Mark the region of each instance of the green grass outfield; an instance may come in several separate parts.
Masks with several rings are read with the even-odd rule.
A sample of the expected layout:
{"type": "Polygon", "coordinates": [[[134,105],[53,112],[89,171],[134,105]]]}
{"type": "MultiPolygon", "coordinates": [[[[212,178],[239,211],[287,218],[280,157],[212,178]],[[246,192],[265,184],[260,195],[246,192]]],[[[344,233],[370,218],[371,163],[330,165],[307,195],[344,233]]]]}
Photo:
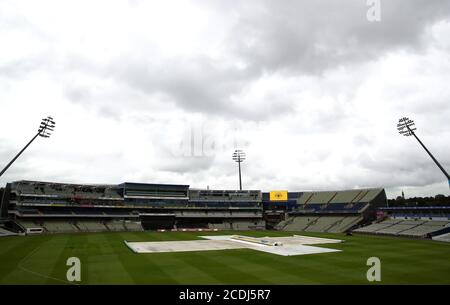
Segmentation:
{"type": "MultiPolygon", "coordinates": [[[[138,241],[190,240],[200,235],[214,234],[219,235],[238,233],[236,232],[139,232],[64,234],[29,236],[0,237],[0,284],[66,284],[67,258],[74,256],[81,259],[81,284],[371,284],[366,279],[367,266],[366,262],[369,257],[375,256],[381,258],[381,284],[450,284],[450,244],[433,241],[362,235],[348,236],[340,234],[298,233],[303,235],[344,239],[343,244],[328,244],[323,246],[344,250],[341,252],[285,257],[247,249],[197,252],[142,254],[134,254],[124,244],[123,240],[138,241]]],[[[292,235],[287,232],[241,232],[240,234],[255,236],[283,236],[292,235]]]]}

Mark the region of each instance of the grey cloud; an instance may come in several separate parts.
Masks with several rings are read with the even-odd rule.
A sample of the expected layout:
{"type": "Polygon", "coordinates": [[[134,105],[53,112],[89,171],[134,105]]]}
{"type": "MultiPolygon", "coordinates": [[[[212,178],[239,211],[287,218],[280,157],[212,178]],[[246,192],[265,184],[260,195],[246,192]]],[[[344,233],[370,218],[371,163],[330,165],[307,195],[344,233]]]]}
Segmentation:
{"type": "MultiPolygon", "coordinates": [[[[246,90],[251,82],[257,79],[264,73],[287,72],[300,75],[321,73],[330,68],[375,59],[396,48],[420,48],[425,39],[424,35],[428,26],[450,15],[450,3],[446,1],[427,2],[423,0],[409,1],[395,0],[382,2],[382,21],[378,23],[369,23],[366,18],[367,6],[365,1],[320,1],[285,1],[281,4],[274,1],[252,2],[239,5],[231,10],[238,18],[226,44],[237,59],[249,65],[241,70],[204,57],[188,58],[165,61],[163,65],[145,60],[132,61],[120,59],[111,66],[111,73],[120,81],[151,95],[158,93],[165,95],[177,106],[187,111],[234,116],[252,120],[268,119],[276,106],[279,112],[288,113],[296,102],[287,103],[279,102],[283,97],[274,96],[260,103],[261,107],[246,111],[231,102],[233,97],[246,90]]],[[[216,9],[223,9],[227,4],[215,2],[216,9]]]]}
{"type": "Polygon", "coordinates": [[[214,166],[214,157],[179,157],[177,158],[172,158],[161,162],[157,165],[157,169],[162,171],[166,171],[178,173],[190,173],[192,174],[207,170],[214,166]]]}
{"type": "MultiPolygon", "coordinates": [[[[299,101],[286,101],[284,96],[272,95],[262,99],[253,109],[243,109],[235,98],[248,90],[251,83],[266,73],[289,72],[297,75],[310,74],[320,74],[328,69],[378,58],[394,48],[420,48],[427,26],[450,15],[450,5],[448,1],[427,1],[423,0],[407,1],[400,0],[382,1],[382,22],[372,24],[366,20],[367,2],[349,0],[341,1],[285,1],[281,4],[274,1],[251,1],[231,6],[225,2],[218,1],[205,5],[214,10],[230,9],[229,19],[237,18],[234,26],[223,43],[233,57],[229,59],[246,63],[247,67],[241,69],[203,55],[173,58],[152,57],[152,53],[138,52],[146,55],[130,56],[125,54],[104,65],[96,65],[87,58],[73,54],[64,56],[64,67],[70,71],[79,71],[105,79],[112,79],[120,84],[127,84],[130,88],[147,96],[137,107],[152,109],[152,98],[157,96],[188,112],[198,112],[221,116],[237,117],[248,120],[264,120],[270,118],[275,107],[279,113],[290,113],[299,101]]],[[[101,101],[102,96],[95,96],[93,89],[85,85],[74,85],[69,78],[66,85],[66,93],[69,99],[77,103],[100,104],[106,115],[115,118],[119,117],[120,108],[108,101],[101,101]],[[97,100],[92,103],[92,95],[97,100]]]]}
{"type": "MultiPolygon", "coordinates": [[[[264,1],[265,9],[251,11],[246,15],[241,15],[235,26],[235,34],[230,39],[233,50],[238,56],[244,58],[251,66],[270,71],[279,70],[294,73],[322,73],[324,70],[346,64],[374,59],[395,48],[420,48],[427,26],[432,24],[442,19],[448,19],[450,15],[450,3],[446,1],[431,1],[421,0],[409,1],[401,0],[381,1],[382,21],[373,23],[367,21],[366,14],[368,7],[365,1],[348,0],[344,1],[300,1],[291,0],[281,3],[274,1],[264,1]]],[[[256,5],[262,2],[251,2],[256,5]]]]}
{"type": "MultiPolygon", "coordinates": [[[[32,177],[35,174],[32,167],[31,169],[29,161],[33,158],[26,152],[22,154],[0,178],[0,185],[9,181],[25,179],[32,177]]],[[[1,144],[2,142],[2,147],[0,147],[0,171],[14,158],[14,156],[18,153],[22,147],[14,147],[4,139],[0,139],[1,144]]]]}
{"type": "MultiPolygon", "coordinates": [[[[407,145],[403,145],[395,144],[391,145],[389,150],[383,151],[375,151],[372,157],[367,154],[360,154],[357,158],[355,164],[360,170],[372,173],[369,175],[362,174],[357,181],[366,181],[367,183],[376,181],[379,185],[383,185],[387,187],[394,187],[399,185],[420,186],[427,186],[432,184],[441,182],[446,180],[443,174],[426,153],[417,147],[419,144],[414,141],[407,145]]],[[[450,167],[450,158],[444,154],[440,154],[439,159],[445,169],[450,167]]]]}
{"type": "Polygon", "coordinates": [[[118,81],[127,83],[132,87],[150,95],[160,94],[167,97],[169,101],[174,102],[178,107],[191,112],[202,112],[216,114],[228,114],[232,113],[236,114],[240,111],[234,107],[230,102],[230,97],[234,94],[239,93],[250,80],[255,77],[254,72],[247,70],[240,70],[236,68],[223,66],[221,62],[217,62],[205,57],[194,57],[196,58],[174,59],[166,61],[162,64],[149,62],[145,59],[129,62],[125,65],[117,64],[123,61],[120,59],[109,67],[110,71],[109,75],[114,75],[118,81]]]}

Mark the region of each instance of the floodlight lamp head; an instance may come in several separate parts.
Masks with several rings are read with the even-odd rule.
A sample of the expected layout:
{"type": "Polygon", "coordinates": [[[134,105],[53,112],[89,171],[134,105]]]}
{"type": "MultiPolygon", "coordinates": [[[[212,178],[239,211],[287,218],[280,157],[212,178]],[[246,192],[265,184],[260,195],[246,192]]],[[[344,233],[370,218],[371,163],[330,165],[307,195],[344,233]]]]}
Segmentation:
{"type": "Polygon", "coordinates": [[[232,158],[235,162],[243,162],[245,160],[246,156],[245,152],[241,151],[243,150],[238,149],[233,153],[232,158]]]}
{"type": "Polygon", "coordinates": [[[409,136],[413,135],[415,130],[416,130],[414,121],[406,117],[400,119],[398,125],[397,123],[397,128],[400,134],[404,136],[409,136]]]}
{"type": "Polygon", "coordinates": [[[38,132],[39,136],[46,138],[48,138],[51,136],[51,132],[54,131],[55,125],[56,124],[52,117],[49,116],[43,119],[42,119],[38,132]]]}

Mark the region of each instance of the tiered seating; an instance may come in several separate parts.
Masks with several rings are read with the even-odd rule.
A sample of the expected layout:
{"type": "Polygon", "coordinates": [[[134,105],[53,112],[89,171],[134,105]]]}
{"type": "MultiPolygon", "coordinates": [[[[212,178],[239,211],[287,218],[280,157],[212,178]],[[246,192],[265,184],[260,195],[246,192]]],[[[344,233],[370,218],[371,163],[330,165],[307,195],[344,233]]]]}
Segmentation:
{"type": "Polygon", "coordinates": [[[80,219],[47,219],[39,222],[28,220],[20,220],[19,223],[26,229],[31,229],[40,228],[44,230],[44,232],[51,233],[64,233],[87,232],[95,232],[118,231],[143,231],[143,229],[140,222],[136,221],[111,220],[109,221],[88,219],[78,220],[80,219]]]}
{"type": "Polygon", "coordinates": [[[231,228],[234,230],[251,230],[255,229],[257,230],[261,229],[264,229],[264,222],[256,221],[258,222],[246,221],[234,221],[234,219],[231,223],[231,228]]]}
{"type": "Polygon", "coordinates": [[[342,219],[334,224],[333,226],[329,228],[326,232],[335,233],[345,232],[353,226],[360,222],[363,218],[362,216],[347,216],[342,219]]]}
{"type": "Polygon", "coordinates": [[[364,189],[362,190],[330,191],[318,192],[304,192],[301,197],[299,197],[297,201],[298,209],[297,211],[301,213],[310,213],[327,214],[336,213],[343,214],[345,213],[352,214],[360,213],[376,199],[379,201],[383,199],[382,195],[385,194],[383,189],[364,189]]]}
{"type": "Polygon", "coordinates": [[[357,232],[372,233],[382,229],[390,227],[397,223],[401,222],[401,220],[389,219],[379,223],[374,223],[370,225],[363,227],[359,228],[353,231],[357,232]]]}
{"type": "Polygon", "coordinates": [[[106,223],[106,227],[111,231],[126,231],[126,228],[124,226],[122,221],[111,221],[106,223]]]}
{"type": "Polygon", "coordinates": [[[381,190],[379,189],[368,189],[359,199],[358,197],[356,201],[355,199],[355,202],[370,202],[376,198],[380,193],[381,190]]]}
{"type": "Polygon", "coordinates": [[[232,229],[231,224],[227,222],[222,222],[224,223],[209,223],[208,226],[209,229],[228,230],[230,230],[232,229]]]}
{"type": "Polygon", "coordinates": [[[437,235],[439,236],[435,236],[431,239],[443,242],[450,242],[450,233],[445,233],[447,234],[437,235]]]}
{"type": "Polygon", "coordinates": [[[235,230],[248,230],[249,228],[249,222],[239,222],[235,221],[237,222],[232,222],[232,229],[235,230]]]}
{"type": "Polygon", "coordinates": [[[18,234],[14,233],[2,228],[0,228],[0,237],[11,236],[16,235],[18,234]]]}
{"type": "Polygon", "coordinates": [[[345,232],[353,226],[360,222],[363,218],[360,214],[355,216],[323,216],[319,217],[307,216],[294,216],[284,221],[279,223],[276,227],[277,230],[292,231],[320,232],[327,232],[338,233],[345,232]]]}
{"type": "Polygon", "coordinates": [[[26,229],[38,228],[42,228],[44,229],[40,224],[30,220],[21,220],[19,223],[26,229]]]}
{"type": "Polygon", "coordinates": [[[298,202],[299,206],[303,206],[310,202],[313,197],[315,193],[311,192],[304,192],[302,196],[298,198],[298,202]]]}
{"type": "Polygon", "coordinates": [[[296,216],[298,217],[293,217],[285,221],[285,223],[281,225],[280,229],[287,231],[303,231],[309,224],[318,219],[318,217],[306,216],[296,216]]]}
{"type": "Polygon", "coordinates": [[[125,222],[124,225],[128,232],[129,231],[143,231],[143,229],[140,223],[138,222],[125,222]]]}
{"type": "Polygon", "coordinates": [[[70,223],[71,222],[65,221],[50,220],[44,222],[43,225],[47,232],[52,233],[68,233],[77,232],[78,230],[75,226],[70,223]]]}
{"type": "Polygon", "coordinates": [[[94,221],[85,220],[81,221],[77,221],[77,225],[80,230],[87,232],[97,232],[108,231],[108,228],[100,221],[94,221]]]}
{"type": "Polygon", "coordinates": [[[394,234],[394,235],[406,230],[411,229],[418,226],[419,225],[425,223],[422,221],[402,221],[402,222],[392,225],[394,226],[387,227],[377,231],[377,233],[386,234],[394,234]]]}
{"type": "Polygon", "coordinates": [[[352,203],[357,201],[355,200],[357,197],[362,191],[360,190],[348,190],[346,191],[341,191],[337,192],[336,196],[334,196],[330,202],[331,203],[352,203]]]}
{"type": "Polygon", "coordinates": [[[304,230],[308,232],[325,232],[330,228],[336,223],[344,219],[344,217],[340,216],[330,216],[328,217],[321,217],[310,223],[304,230]]]}
{"type": "Polygon", "coordinates": [[[399,233],[399,235],[410,236],[423,237],[430,233],[440,230],[444,228],[448,225],[449,221],[427,221],[422,224],[413,228],[404,231],[399,233]]]}
{"type": "Polygon", "coordinates": [[[431,220],[429,221],[417,219],[406,220],[396,219],[388,219],[379,223],[375,223],[368,226],[356,229],[354,232],[381,234],[395,235],[417,237],[423,237],[430,233],[441,230],[445,228],[450,226],[450,221],[441,221],[431,220]]]}
{"type": "MultiPolygon", "coordinates": [[[[337,194],[338,193],[333,191],[331,192],[318,192],[312,193],[312,197],[308,198],[307,202],[306,200],[305,203],[306,205],[319,204],[326,204],[330,202],[337,194]]],[[[307,194],[306,192],[304,195],[304,197],[306,193],[307,194]]]]}

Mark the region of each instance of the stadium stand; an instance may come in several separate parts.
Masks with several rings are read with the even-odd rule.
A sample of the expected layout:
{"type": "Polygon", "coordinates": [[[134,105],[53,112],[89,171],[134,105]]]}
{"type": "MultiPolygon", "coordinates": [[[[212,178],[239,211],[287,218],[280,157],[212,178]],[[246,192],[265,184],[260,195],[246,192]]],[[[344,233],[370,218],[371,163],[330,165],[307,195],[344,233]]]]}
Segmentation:
{"type": "Polygon", "coordinates": [[[42,222],[40,223],[36,221],[25,220],[21,220],[20,223],[23,227],[28,229],[33,228],[40,228],[44,229],[41,224],[42,224],[42,222]]]}
{"type": "Polygon", "coordinates": [[[291,217],[277,225],[276,229],[280,230],[289,231],[304,231],[308,226],[311,222],[316,221],[318,217],[308,216],[300,216],[296,217],[291,217]]]}
{"type": "Polygon", "coordinates": [[[13,182],[7,184],[7,193],[6,200],[2,200],[2,210],[6,210],[6,218],[16,222],[23,232],[42,232],[47,233],[66,232],[133,231],[146,229],[155,230],[161,228],[168,229],[173,228],[177,223],[181,226],[206,228],[210,227],[245,230],[252,229],[265,229],[265,223],[263,219],[263,207],[261,203],[261,192],[257,190],[199,190],[189,189],[188,185],[151,184],[137,183],[124,183],[116,185],[85,185],[21,180],[13,182]]]}
{"type": "Polygon", "coordinates": [[[438,231],[446,227],[450,223],[446,221],[425,221],[424,223],[416,227],[400,232],[399,235],[410,236],[424,237],[431,233],[438,231]]]}
{"type": "Polygon", "coordinates": [[[304,231],[309,232],[325,232],[338,222],[343,220],[344,217],[340,216],[329,216],[327,217],[320,217],[310,223],[304,230],[304,231]]]}
{"type": "Polygon", "coordinates": [[[82,221],[78,221],[74,224],[82,231],[85,232],[99,232],[108,231],[108,227],[104,226],[102,222],[94,220],[83,220],[82,221]]]}
{"type": "Polygon", "coordinates": [[[124,227],[125,227],[127,231],[143,231],[143,229],[140,222],[137,222],[127,221],[125,222],[124,223],[124,227]]]}
{"type": "MultiPolygon", "coordinates": [[[[387,198],[383,189],[369,189],[319,192],[299,192],[277,191],[266,193],[256,190],[209,190],[190,189],[188,185],[132,183],[127,182],[115,185],[101,184],[89,185],[20,180],[9,183],[5,189],[5,202],[2,201],[2,211],[6,205],[7,219],[16,222],[25,233],[56,233],[122,231],[195,228],[233,230],[259,230],[275,228],[281,230],[317,232],[343,232],[373,218],[376,206],[385,204],[387,198]]],[[[415,226],[405,224],[401,231],[410,230],[411,234],[421,234],[413,230],[415,226]]]]}
{"type": "Polygon", "coordinates": [[[274,227],[276,229],[290,231],[323,232],[330,232],[337,233],[347,231],[361,223],[375,218],[376,210],[376,206],[384,206],[386,202],[386,195],[384,189],[362,189],[360,190],[328,191],[322,192],[305,192],[300,195],[297,201],[297,208],[292,210],[287,213],[287,218],[274,227]]]}
{"type": "Polygon", "coordinates": [[[338,221],[332,226],[328,228],[326,232],[333,233],[339,233],[344,232],[363,220],[363,216],[347,216],[338,221]]]}
{"type": "Polygon", "coordinates": [[[426,198],[414,198],[406,200],[401,197],[389,201],[393,206],[377,208],[377,221],[368,224],[368,225],[360,227],[353,231],[357,233],[380,234],[398,236],[422,238],[430,238],[450,232],[450,206],[447,204],[449,199],[442,195],[426,198]],[[419,202],[423,204],[419,206],[419,202]]]}
{"type": "Polygon", "coordinates": [[[409,219],[405,220],[388,218],[380,222],[371,224],[367,226],[359,228],[354,230],[354,232],[362,233],[377,234],[391,235],[413,237],[425,237],[433,233],[441,230],[450,227],[450,220],[445,221],[441,220],[433,220],[409,219]]]}
{"type": "Polygon", "coordinates": [[[220,223],[209,223],[208,226],[209,229],[226,230],[231,230],[233,229],[230,223],[224,222],[220,223]]]}
{"type": "Polygon", "coordinates": [[[364,227],[359,228],[353,231],[357,232],[372,233],[373,233],[379,230],[387,228],[397,223],[401,222],[401,220],[389,219],[388,218],[385,222],[379,223],[374,223],[364,227]]]}
{"type": "Polygon", "coordinates": [[[437,241],[446,242],[450,242],[450,233],[446,233],[446,234],[439,235],[437,236],[433,236],[432,239],[437,241]]]}
{"type": "Polygon", "coordinates": [[[105,224],[105,226],[111,231],[126,231],[126,228],[124,226],[122,221],[111,221],[105,224]]]}
{"type": "Polygon", "coordinates": [[[0,237],[4,237],[9,236],[17,235],[17,234],[8,230],[1,228],[0,229],[0,237]]]}
{"type": "Polygon", "coordinates": [[[275,228],[279,230],[290,231],[323,232],[337,233],[344,232],[355,225],[360,222],[364,218],[361,216],[324,216],[320,217],[302,216],[298,216],[296,217],[292,217],[285,221],[281,223],[275,228]]]}
{"type": "Polygon", "coordinates": [[[72,224],[70,222],[64,221],[51,220],[43,222],[42,227],[45,228],[46,232],[53,233],[69,233],[78,232],[77,227],[76,227],[72,224]]]}
{"type": "Polygon", "coordinates": [[[41,222],[26,220],[21,220],[20,224],[25,230],[23,231],[28,232],[34,229],[42,229],[42,232],[49,233],[66,233],[89,232],[123,231],[142,231],[143,229],[140,223],[136,221],[98,220],[64,220],[46,219],[41,222]]]}

